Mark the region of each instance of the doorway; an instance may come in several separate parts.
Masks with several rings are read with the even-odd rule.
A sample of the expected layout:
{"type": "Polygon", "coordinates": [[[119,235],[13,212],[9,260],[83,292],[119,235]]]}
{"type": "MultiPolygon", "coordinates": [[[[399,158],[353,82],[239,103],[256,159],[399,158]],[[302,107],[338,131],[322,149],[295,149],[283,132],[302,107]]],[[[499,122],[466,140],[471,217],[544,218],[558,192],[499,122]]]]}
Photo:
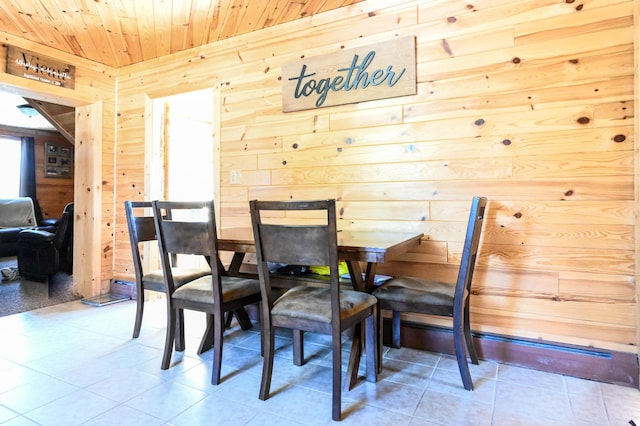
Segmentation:
{"type": "MultiPolygon", "coordinates": [[[[210,88],[161,98],[154,99],[152,103],[152,123],[151,152],[149,189],[150,199],[159,199],[177,201],[198,201],[213,200],[217,210],[217,195],[219,191],[219,146],[217,117],[218,89],[210,88]]],[[[203,260],[180,256],[178,262],[182,266],[205,267],[203,260]]],[[[157,262],[153,254],[147,252],[146,259],[153,263],[157,262]]],[[[217,218],[219,211],[214,212],[217,218]]]]}
{"type": "MultiPolygon", "coordinates": [[[[44,239],[56,232],[54,220],[61,218],[65,205],[73,201],[75,192],[73,167],[75,163],[73,159],[74,145],[59,129],[55,122],[57,115],[42,105],[44,102],[17,93],[21,90],[17,87],[14,92],[0,90],[2,102],[0,122],[0,157],[7,161],[8,167],[0,168],[5,182],[0,189],[0,198],[11,199],[28,196],[34,200],[31,216],[36,220],[24,226],[42,226],[41,234],[44,239]],[[25,169],[28,183],[27,188],[20,182],[25,180],[25,169]]],[[[5,302],[0,310],[0,317],[79,299],[71,271],[71,259],[65,255],[57,259],[59,252],[50,251],[44,256],[51,261],[46,268],[40,264],[30,263],[24,276],[18,274],[18,251],[17,235],[2,240],[10,244],[0,260],[0,266],[16,274],[3,274],[1,299],[5,302]],[[45,269],[54,273],[48,274],[44,283],[35,277],[45,269]]],[[[74,117],[73,108],[57,104],[45,103],[57,108],[54,112],[70,109],[74,117]]],[[[26,255],[20,261],[28,260],[26,255]]],[[[31,96],[38,95],[30,92],[31,96]]]]}
{"type": "Polygon", "coordinates": [[[217,131],[214,118],[215,89],[205,89],[157,99],[153,100],[153,116],[152,154],[150,180],[150,194],[152,199],[181,200],[215,200],[217,167],[213,166],[216,162],[217,131]]]}

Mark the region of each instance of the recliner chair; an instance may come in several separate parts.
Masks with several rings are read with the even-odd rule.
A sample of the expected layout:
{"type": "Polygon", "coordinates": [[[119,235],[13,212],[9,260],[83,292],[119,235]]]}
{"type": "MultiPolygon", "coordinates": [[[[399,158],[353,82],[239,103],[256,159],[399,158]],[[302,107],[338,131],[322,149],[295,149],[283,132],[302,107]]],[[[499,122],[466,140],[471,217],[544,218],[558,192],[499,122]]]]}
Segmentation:
{"type": "Polygon", "coordinates": [[[39,281],[46,281],[49,276],[61,271],[72,273],[73,265],[73,238],[74,204],[70,202],[65,208],[56,229],[55,233],[37,229],[30,229],[22,231],[18,234],[17,250],[18,268],[21,276],[39,281]]]}

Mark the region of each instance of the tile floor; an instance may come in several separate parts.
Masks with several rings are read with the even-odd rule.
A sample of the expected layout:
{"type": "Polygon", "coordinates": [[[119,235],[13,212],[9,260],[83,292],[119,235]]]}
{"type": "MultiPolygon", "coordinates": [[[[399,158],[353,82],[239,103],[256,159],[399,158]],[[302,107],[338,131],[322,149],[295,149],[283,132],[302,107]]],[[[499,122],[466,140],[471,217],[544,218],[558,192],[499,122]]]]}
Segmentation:
{"type": "MultiPolygon", "coordinates": [[[[140,338],[131,339],[135,307],[132,301],[100,307],[71,302],[0,319],[0,425],[212,425],[322,425],[331,423],[330,352],[326,336],[308,336],[305,344],[306,366],[292,366],[290,341],[284,333],[279,339],[270,398],[266,402],[258,400],[261,366],[258,329],[242,331],[236,325],[228,331],[224,348],[222,384],[210,386],[211,350],[199,357],[195,353],[204,325],[202,313],[187,314],[187,351],[175,355],[172,368],[162,372],[160,365],[164,334],[164,302],[148,302],[140,338]]],[[[640,392],[635,389],[567,377],[485,361],[471,369],[477,390],[469,392],[463,390],[454,358],[437,354],[408,349],[386,351],[383,372],[377,384],[360,381],[352,391],[343,393],[343,424],[394,425],[640,425],[640,392]]]]}

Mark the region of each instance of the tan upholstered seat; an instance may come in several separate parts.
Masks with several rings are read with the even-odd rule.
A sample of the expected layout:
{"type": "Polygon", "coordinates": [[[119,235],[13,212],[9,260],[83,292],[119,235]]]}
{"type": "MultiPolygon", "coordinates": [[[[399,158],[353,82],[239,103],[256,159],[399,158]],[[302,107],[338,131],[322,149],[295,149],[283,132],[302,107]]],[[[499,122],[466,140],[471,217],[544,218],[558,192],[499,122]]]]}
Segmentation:
{"type": "MultiPolygon", "coordinates": [[[[376,360],[376,298],[367,293],[340,289],[335,204],[335,200],[295,202],[259,201],[250,201],[250,209],[253,226],[262,295],[262,327],[264,350],[264,361],[259,398],[265,401],[269,396],[274,357],[275,327],[293,329],[294,363],[300,364],[304,361],[302,331],[308,331],[332,335],[332,367],[333,371],[332,392],[332,420],[341,420],[341,391],[342,375],[341,368],[342,338],[341,333],[356,324],[366,321],[367,358],[376,360]],[[280,294],[277,289],[272,289],[269,262],[306,266],[317,265],[329,265],[330,274],[326,287],[311,287],[304,285],[302,281],[280,294]],[[315,212],[313,217],[318,218],[319,224],[286,224],[288,215],[294,211],[315,212]],[[280,211],[279,225],[263,221],[263,213],[268,217],[280,211]]],[[[377,364],[367,362],[367,380],[376,382],[377,364]]]]}
{"type": "MultiPolygon", "coordinates": [[[[400,312],[410,312],[453,317],[453,342],[458,365],[465,389],[472,390],[473,384],[466,358],[467,351],[473,363],[478,365],[478,357],[474,347],[471,332],[469,314],[469,298],[487,200],[483,197],[474,197],[471,206],[462,256],[456,283],[436,282],[414,277],[396,277],[385,282],[372,293],[379,299],[379,309],[392,310],[392,347],[400,347],[400,312]]],[[[379,340],[378,360],[380,367],[382,362],[382,336],[379,340]]],[[[380,330],[382,334],[382,315],[380,314],[380,330]]]]}
{"type": "MultiPolygon", "coordinates": [[[[133,338],[139,338],[144,310],[144,290],[153,291],[167,294],[167,289],[165,283],[162,268],[144,272],[140,244],[147,242],[151,242],[157,247],[156,231],[153,217],[150,211],[145,215],[144,209],[151,209],[152,205],[151,201],[125,201],[125,209],[132,253],[135,276],[137,308],[134,325],[133,338]]],[[[181,267],[173,266],[172,271],[174,284],[178,287],[188,282],[211,273],[209,269],[181,267]]],[[[172,257],[172,264],[175,265],[175,257],[172,257]]]]}
{"type": "Polygon", "coordinates": [[[217,385],[220,381],[226,313],[240,310],[246,306],[260,301],[260,285],[257,279],[243,278],[227,276],[219,259],[216,227],[213,202],[187,202],[153,201],[153,210],[160,249],[161,261],[165,285],[168,290],[170,307],[167,319],[167,328],[162,365],[162,370],[170,367],[173,343],[177,338],[176,348],[185,348],[184,332],[176,327],[183,327],[182,313],[185,308],[206,313],[213,322],[213,365],[211,383],[217,385]],[[208,262],[210,266],[208,275],[178,286],[171,267],[170,256],[179,254],[203,256],[208,262]],[[192,218],[176,220],[177,216],[192,218]],[[166,212],[171,212],[172,218],[167,217],[166,212]]]}
{"type": "Polygon", "coordinates": [[[432,314],[437,315],[452,315],[454,302],[455,290],[455,285],[447,283],[428,281],[413,277],[400,276],[392,279],[386,282],[376,290],[375,295],[389,302],[400,302],[407,306],[407,311],[411,311],[410,307],[414,307],[417,312],[428,306],[432,314]]]}

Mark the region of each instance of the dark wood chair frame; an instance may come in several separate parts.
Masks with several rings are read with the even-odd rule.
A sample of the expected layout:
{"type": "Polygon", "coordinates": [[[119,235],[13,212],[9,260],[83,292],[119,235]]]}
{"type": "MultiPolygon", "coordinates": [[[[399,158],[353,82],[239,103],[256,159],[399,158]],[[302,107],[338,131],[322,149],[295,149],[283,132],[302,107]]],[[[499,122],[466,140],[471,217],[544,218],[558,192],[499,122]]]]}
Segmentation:
{"type": "MultiPolygon", "coordinates": [[[[155,225],[153,216],[136,215],[136,211],[140,209],[151,209],[152,205],[151,201],[125,201],[124,205],[127,221],[135,275],[136,295],[136,299],[137,303],[133,334],[133,338],[138,338],[140,334],[144,310],[144,290],[154,291],[167,294],[167,290],[162,277],[162,273],[158,274],[159,280],[150,280],[145,278],[140,244],[147,242],[157,242],[155,225]]],[[[172,264],[175,265],[175,256],[172,256],[172,264]]]]}
{"type": "MultiPolygon", "coordinates": [[[[254,233],[258,269],[262,294],[262,327],[264,350],[264,361],[259,398],[265,401],[269,396],[274,357],[274,330],[277,326],[293,330],[294,362],[297,366],[303,362],[303,331],[327,334],[332,336],[333,371],[332,376],[332,419],[337,421],[341,419],[341,383],[342,375],[341,351],[342,347],[341,336],[344,331],[364,321],[366,322],[366,338],[367,358],[374,363],[367,362],[367,380],[375,383],[377,376],[376,353],[377,301],[371,295],[353,290],[341,290],[338,268],[338,254],[335,200],[289,202],[253,200],[249,203],[254,233]],[[330,269],[330,276],[328,281],[331,306],[331,317],[329,322],[295,316],[295,312],[305,308],[310,297],[301,301],[302,305],[293,308],[291,315],[272,315],[273,302],[285,300],[301,288],[312,289],[302,281],[299,286],[286,290],[282,295],[282,289],[272,289],[272,277],[269,271],[269,262],[283,263],[293,265],[328,265],[330,269]],[[297,225],[275,224],[271,221],[264,223],[261,213],[266,212],[267,217],[273,210],[288,213],[289,211],[323,211],[326,216],[326,224],[312,225],[297,225]],[[361,309],[349,313],[341,306],[340,301],[355,296],[361,309]]],[[[321,286],[326,289],[326,284],[321,286]]]]}
{"type": "MultiPolygon", "coordinates": [[[[467,362],[466,351],[474,365],[479,363],[478,356],[474,346],[470,324],[470,315],[469,311],[471,288],[487,201],[486,197],[474,197],[471,205],[462,256],[451,305],[427,305],[421,306],[412,298],[408,300],[402,300],[398,297],[385,296],[385,290],[392,288],[395,279],[402,280],[401,276],[384,283],[372,293],[379,299],[378,309],[392,310],[391,347],[400,349],[401,345],[400,328],[401,330],[400,312],[410,312],[453,317],[453,341],[455,353],[464,388],[468,390],[473,390],[473,383],[467,362]]],[[[380,323],[379,328],[378,365],[382,367],[382,351],[383,347],[382,330],[383,315],[379,312],[380,323]]],[[[429,292],[428,280],[424,280],[423,290],[429,292]]]]}
{"type": "MultiPolygon", "coordinates": [[[[145,209],[152,209],[152,201],[125,201],[125,210],[127,221],[135,275],[136,295],[136,315],[134,323],[133,338],[138,338],[141,330],[144,311],[144,290],[152,291],[164,294],[168,298],[168,293],[161,268],[145,272],[142,262],[143,256],[139,245],[148,241],[158,244],[154,219],[151,211],[148,215],[135,213],[145,209]]],[[[175,285],[181,285],[187,282],[209,274],[208,269],[199,270],[192,268],[178,268],[177,263],[177,258],[174,254],[169,257],[174,271],[175,285]]],[[[171,211],[165,212],[167,218],[171,218],[171,211]]],[[[200,349],[198,353],[206,351],[210,346],[200,349]]],[[[167,299],[167,315],[169,315],[169,304],[167,299]]],[[[183,317],[179,316],[177,320],[182,323],[183,317]]],[[[176,347],[179,352],[185,348],[176,347]]],[[[183,326],[179,326],[177,330],[183,330],[183,326]]],[[[180,338],[175,341],[180,342],[184,340],[180,338]]],[[[231,318],[227,321],[230,323],[231,318]]]]}
{"type": "Polygon", "coordinates": [[[227,276],[218,255],[217,234],[213,201],[152,201],[156,230],[158,237],[161,261],[164,273],[165,283],[169,292],[169,301],[170,305],[162,364],[162,369],[169,369],[174,340],[181,339],[175,342],[176,348],[185,348],[184,330],[175,330],[184,326],[184,321],[179,321],[185,309],[203,312],[213,321],[213,365],[211,383],[216,386],[220,381],[224,332],[225,328],[225,313],[242,310],[245,306],[260,302],[261,297],[258,279],[227,276]],[[210,274],[197,280],[192,281],[177,288],[172,275],[170,258],[172,254],[202,255],[210,265],[210,274]],[[170,211],[175,219],[179,210],[206,210],[207,221],[186,221],[166,218],[165,212],[170,211]],[[211,286],[198,286],[203,283],[211,286]],[[178,298],[176,290],[181,293],[178,298]]]}

